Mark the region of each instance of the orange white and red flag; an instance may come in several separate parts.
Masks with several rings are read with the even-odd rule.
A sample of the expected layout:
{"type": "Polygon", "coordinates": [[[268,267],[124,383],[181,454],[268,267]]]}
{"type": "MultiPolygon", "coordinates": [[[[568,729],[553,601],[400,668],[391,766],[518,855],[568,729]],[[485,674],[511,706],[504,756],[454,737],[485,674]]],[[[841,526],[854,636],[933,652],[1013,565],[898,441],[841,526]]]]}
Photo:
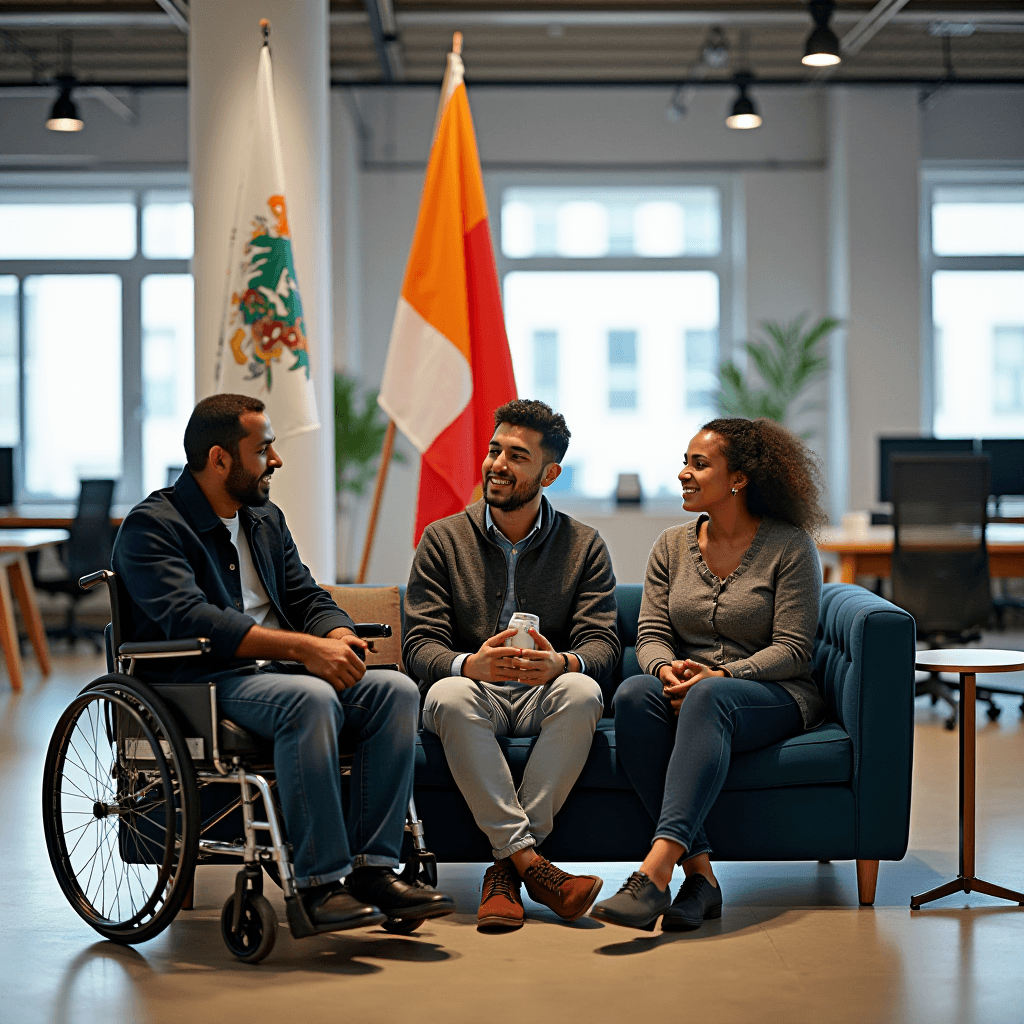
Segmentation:
{"type": "Polygon", "coordinates": [[[395,317],[378,403],[422,454],[414,537],[416,544],[429,522],[460,512],[481,494],[481,466],[493,429],[493,411],[517,395],[501,303],[479,158],[459,53],[449,54],[433,143],[428,164],[419,215],[395,317]]]}

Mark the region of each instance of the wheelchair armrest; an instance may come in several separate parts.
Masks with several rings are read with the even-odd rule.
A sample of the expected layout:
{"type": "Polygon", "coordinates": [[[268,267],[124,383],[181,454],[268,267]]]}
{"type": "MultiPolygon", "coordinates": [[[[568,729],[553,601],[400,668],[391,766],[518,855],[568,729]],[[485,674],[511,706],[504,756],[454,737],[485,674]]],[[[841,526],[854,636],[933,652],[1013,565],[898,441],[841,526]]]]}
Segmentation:
{"type": "Polygon", "coordinates": [[[79,586],[84,590],[88,590],[100,583],[106,583],[108,579],[114,579],[115,575],[111,570],[100,570],[79,578],[79,586]]]}
{"type": "Polygon", "coordinates": [[[381,623],[356,623],[353,627],[355,633],[358,637],[366,639],[389,638],[392,636],[392,628],[390,625],[381,623]]]}
{"type": "Polygon", "coordinates": [[[128,642],[121,644],[118,650],[118,656],[137,659],[148,659],[196,656],[210,653],[213,644],[208,638],[192,638],[188,639],[144,642],[128,642]]]}

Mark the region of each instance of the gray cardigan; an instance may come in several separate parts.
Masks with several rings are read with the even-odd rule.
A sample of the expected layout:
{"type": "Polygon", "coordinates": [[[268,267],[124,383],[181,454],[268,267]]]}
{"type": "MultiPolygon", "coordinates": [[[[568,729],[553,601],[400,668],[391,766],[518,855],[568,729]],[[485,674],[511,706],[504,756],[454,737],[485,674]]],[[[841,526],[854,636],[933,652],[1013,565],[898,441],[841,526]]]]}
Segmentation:
{"type": "Polygon", "coordinates": [[[648,563],[638,627],[637,658],[644,672],[654,675],[670,661],[690,658],[714,668],[725,668],[736,678],[778,682],[795,698],[807,729],[822,720],[825,706],[811,675],[810,662],[819,614],[822,576],[815,544],[805,531],[781,521],[764,518],[738,568],[723,581],[711,573],[700,552],[696,531],[703,517],[665,531],[654,544],[648,563]]]}
{"type": "MultiPolygon", "coordinates": [[[[505,553],[487,534],[483,499],[457,514],[427,526],[416,551],[404,603],[403,662],[424,693],[434,682],[451,674],[452,664],[458,653],[475,653],[487,638],[496,635],[507,582],[505,553]]],[[[517,609],[539,615],[541,632],[558,652],[577,652],[585,662],[587,674],[599,680],[612,672],[621,648],[616,631],[615,580],[607,548],[597,531],[555,510],[544,497],[540,532],[520,558],[516,568],[517,609]]]]}

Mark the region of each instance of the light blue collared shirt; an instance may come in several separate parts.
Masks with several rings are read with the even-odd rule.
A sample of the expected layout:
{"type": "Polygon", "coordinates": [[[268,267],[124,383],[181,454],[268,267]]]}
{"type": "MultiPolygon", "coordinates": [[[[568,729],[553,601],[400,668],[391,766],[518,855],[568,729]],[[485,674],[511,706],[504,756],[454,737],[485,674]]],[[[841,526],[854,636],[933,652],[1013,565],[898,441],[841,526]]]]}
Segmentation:
{"type": "MultiPolygon", "coordinates": [[[[511,617],[517,610],[517,604],[515,586],[515,576],[518,560],[529,547],[541,528],[544,512],[543,504],[532,527],[521,541],[514,544],[506,537],[496,525],[492,517],[489,505],[485,505],[485,522],[489,537],[502,548],[506,558],[507,570],[506,593],[499,616],[498,632],[507,629],[511,617]]],[[[451,670],[452,675],[461,675],[462,666],[469,653],[459,655],[453,662],[451,670]]],[[[577,653],[576,656],[580,663],[580,671],[585,671],[583,659],[577,653]]],[[[540,630],[543,634],[543,622],[540,630]]]]}

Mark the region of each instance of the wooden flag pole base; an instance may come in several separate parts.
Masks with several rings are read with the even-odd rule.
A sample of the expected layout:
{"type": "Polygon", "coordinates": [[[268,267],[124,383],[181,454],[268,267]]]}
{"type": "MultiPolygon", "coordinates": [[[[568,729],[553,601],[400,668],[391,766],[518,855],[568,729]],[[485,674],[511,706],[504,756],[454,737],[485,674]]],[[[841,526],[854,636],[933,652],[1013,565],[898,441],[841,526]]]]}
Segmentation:
{"type": "Polygon", "coordinates": [[[360,584],[365,583],[377,525],[387,475],[393,455],[396,427],[395,422],[389,419],[377,474],[374,496],[364,547],[356,582],[360,584]]]}

